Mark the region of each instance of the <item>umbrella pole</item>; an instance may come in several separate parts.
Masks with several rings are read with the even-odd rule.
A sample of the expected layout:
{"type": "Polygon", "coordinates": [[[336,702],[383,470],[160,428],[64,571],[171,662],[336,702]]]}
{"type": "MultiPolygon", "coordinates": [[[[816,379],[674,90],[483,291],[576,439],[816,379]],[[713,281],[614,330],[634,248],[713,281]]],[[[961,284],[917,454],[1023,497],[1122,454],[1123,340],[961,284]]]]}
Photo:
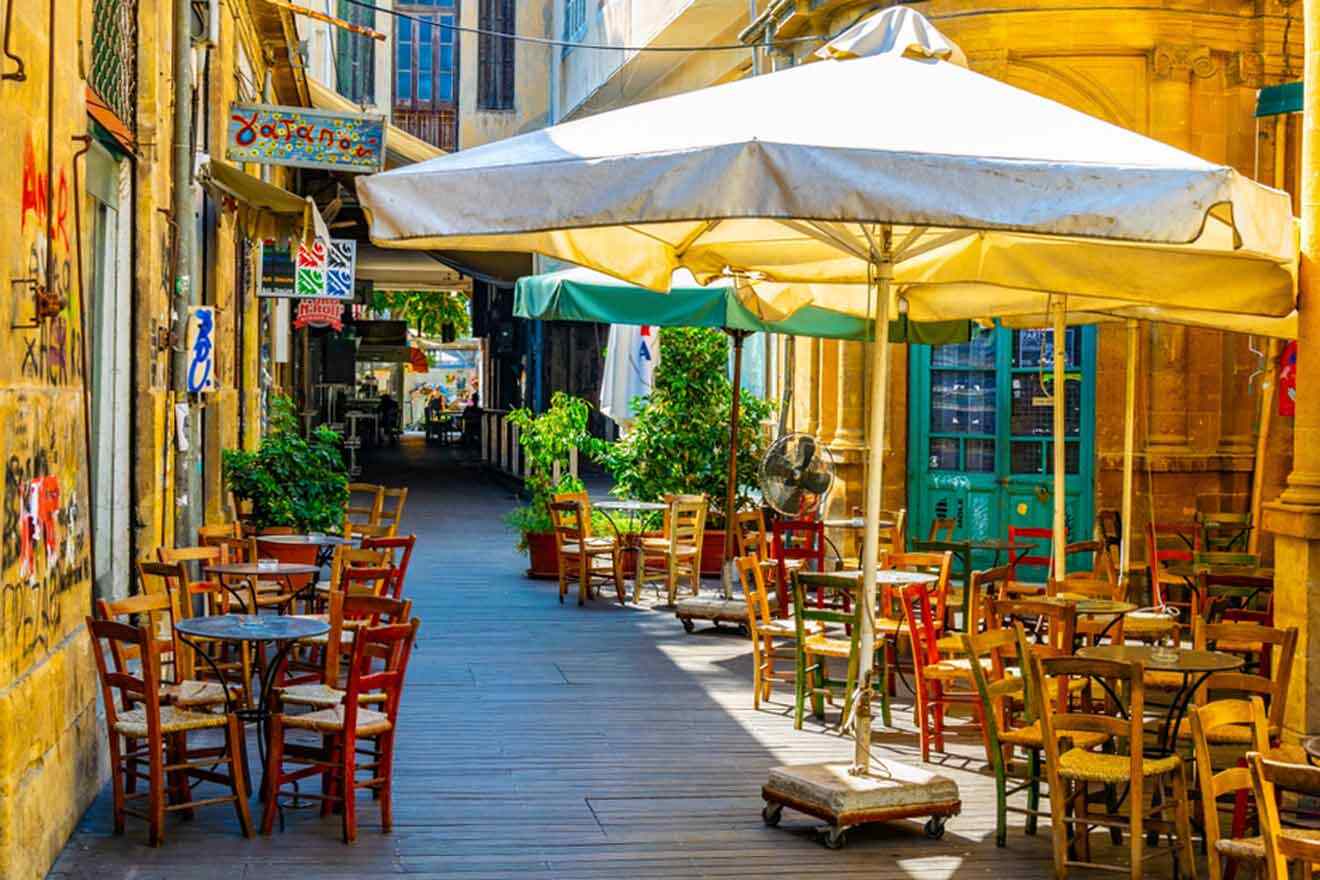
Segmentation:
{"type": "Polygon", "coordinates": [[[875,641],[874,629],[878,554],[879,550],[879,516],[882,505],[883,463],[889,371],[889,340],[888,336],[890,283],[893,275],[891,231],[887,226],[883,231],[882,246],[874,265],[877,293],[877,300],[872,351],[868,462],[865,492],[865,520],[862,557],[863,582],[860,599],[859,648],[859,691],[856,702],[854,762],[850,773],[863,776],[869,773],[872,716],[871,703],[873,688],[875,641]]]}
{"type": "Polygon", "coordinates": [[[726,488],[724,562],[722,566],[722,584],[725,597],[731,597],[733,579],[732,568],[735,555],[736,501],[738,444],[740,424],[741,384],[743,349],[746,331],[734,330],[729,332],[733,339],[734,351],[734,364],[730,419],[728,471],[726,488]]]}
{"type": "Polygon", "coordinates": [[[1118,578],[1120,584],[1127,586],[1131,556],[1131,547],[1135,442],[1135,410],[1136,404],[1137,354],[1139,326],[1135,319],[1128,319],[1127,324],[1126,379],[1125,398],[1124,449],[1122,480],[1120,555],[1118,578]]]}
{"type": "Polygon", "coordinates": [[[1052,303],[1053,333],[1053,363],[1054,381],[1053,396],[1054,468],[1053,491],[1053,580],[1061,582],[1066,578],[1066,557],[1065,550],[1067,542],[1066,525],[1066,444],[1065,431],[1067,346],[1066,341],[1066,302],[1061,296],[1052,303]]]}

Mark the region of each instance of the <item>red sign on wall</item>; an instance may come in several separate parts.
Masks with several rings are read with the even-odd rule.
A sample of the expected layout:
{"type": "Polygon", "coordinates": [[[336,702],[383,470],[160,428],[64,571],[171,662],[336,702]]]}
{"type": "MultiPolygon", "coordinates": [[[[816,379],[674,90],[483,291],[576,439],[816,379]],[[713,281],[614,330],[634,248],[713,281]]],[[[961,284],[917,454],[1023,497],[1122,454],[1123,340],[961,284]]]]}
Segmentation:
{"type": "Polygon", "coordinates": [[[1283,417],[1294,417],[1295,411],[1298,342],[1294,340],[1287,343],[1280,355],[1278,379],[1279,415],[1283,417]]]}

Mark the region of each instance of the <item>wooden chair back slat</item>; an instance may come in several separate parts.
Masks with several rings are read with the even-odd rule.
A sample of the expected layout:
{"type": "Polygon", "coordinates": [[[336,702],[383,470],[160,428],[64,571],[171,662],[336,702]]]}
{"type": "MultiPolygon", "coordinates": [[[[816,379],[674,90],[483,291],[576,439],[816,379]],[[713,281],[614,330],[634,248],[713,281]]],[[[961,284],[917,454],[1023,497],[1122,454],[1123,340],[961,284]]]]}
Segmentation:
{"type": "Polygon", "coordinates": [[[1285,792],[1312,798],[1320,797],[1320,768],[1304,765],[1286,763],[1270,759],[1257,750],[1248,754],[1247,759],[1251,770],[1259,823],[1267,861],[1266,876],[1271,880],[1289,880],[1288,862],[1294,860],[1315,865],[1320,863],[1320,841],[1291,834],[1282,826],[1279,811],[1279,797],[1285,792]]]}
{"type": "Polygon", "coordinates": [[[410,534],[402,536],[374,537],[365,538],[361,545],[362,549],[370,551],[385,551],[388,555],[387,563],[393,566],[396,574],[390,592],[395,599],[401,598],[411,557],[416,543],[416,535],[410,534]]]}

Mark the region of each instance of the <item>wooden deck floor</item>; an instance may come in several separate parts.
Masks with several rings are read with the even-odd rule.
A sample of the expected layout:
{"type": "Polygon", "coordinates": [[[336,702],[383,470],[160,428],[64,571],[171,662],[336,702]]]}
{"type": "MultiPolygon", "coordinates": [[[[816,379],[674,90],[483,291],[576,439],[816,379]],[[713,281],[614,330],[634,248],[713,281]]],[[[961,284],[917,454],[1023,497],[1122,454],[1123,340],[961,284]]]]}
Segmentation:
{"type": "MultiPolygon", "coordinates": [[[[749,644],[732,631],[685,633],[671,614],[601,601],[585,609],[556,602],[554,583],[528,581],[499,517],[514,504],[508,492],[463,471],[432,467],[422,450],[410,446],[384,480],[410,484],[406,527],[420,538],[408,585],[423,624],[402,711],[396,775],[395,832],[381,835],[369,800],[360,801],[363,829],[355,847],[340,843],[337,821],[291,811],[285,832],[244,841],[228,807],[204,808],[191,823],[172,818],[164,847],[148,849],[143,825],[131,819],[125,837],[112,836],[108,792],[94,803],[51,873],[56,878],[358,878],[364,880],[400,875],[454,878],[866,877],[875,878],[1048,877],[1051,869],[1048,837],[1026,838],[1015,816],[1007,849],[993,846],[994,782],[983,774],[979,739],[956,737],[945,768],[961,787],[964,810],[941,841],[928,841],[915,821],[853,831],[846,849],[830,852],[814,841],[815,820],[787,811],[778,830],[762,826],[759,791],[770,766],[850,757],[850,743],[816,724],[794,732],[784,694],[771,710],[751,710],[749,644]]],[[[919,763],[914,734],[878,735],[876,755],[919,763]]]]}

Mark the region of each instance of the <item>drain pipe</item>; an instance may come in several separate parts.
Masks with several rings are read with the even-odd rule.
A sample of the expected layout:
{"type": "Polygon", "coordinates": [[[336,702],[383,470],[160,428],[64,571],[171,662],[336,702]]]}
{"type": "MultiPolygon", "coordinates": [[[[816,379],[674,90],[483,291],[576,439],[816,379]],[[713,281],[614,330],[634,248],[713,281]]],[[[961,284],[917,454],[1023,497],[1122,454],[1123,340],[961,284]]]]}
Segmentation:
{"type": "Polygon", "coordinates": [[[197,409],[187,392],[188,363],[185,347],[190,310],[197,300],[197,280],[193,276],[196,247],[197,206],[193,178],[193,155],[194,75],[192,53],[192,4],[183,0],[175,0],[173,30],[174,74],[173,182],[172,212],[177,224],[173,290],[172,397],[176,419],[174,493],[174,540],[176,545],[185,546],[193,542],[200,524],[201,501],[200,476],[198,469],[200,438],[197,409]]]}

